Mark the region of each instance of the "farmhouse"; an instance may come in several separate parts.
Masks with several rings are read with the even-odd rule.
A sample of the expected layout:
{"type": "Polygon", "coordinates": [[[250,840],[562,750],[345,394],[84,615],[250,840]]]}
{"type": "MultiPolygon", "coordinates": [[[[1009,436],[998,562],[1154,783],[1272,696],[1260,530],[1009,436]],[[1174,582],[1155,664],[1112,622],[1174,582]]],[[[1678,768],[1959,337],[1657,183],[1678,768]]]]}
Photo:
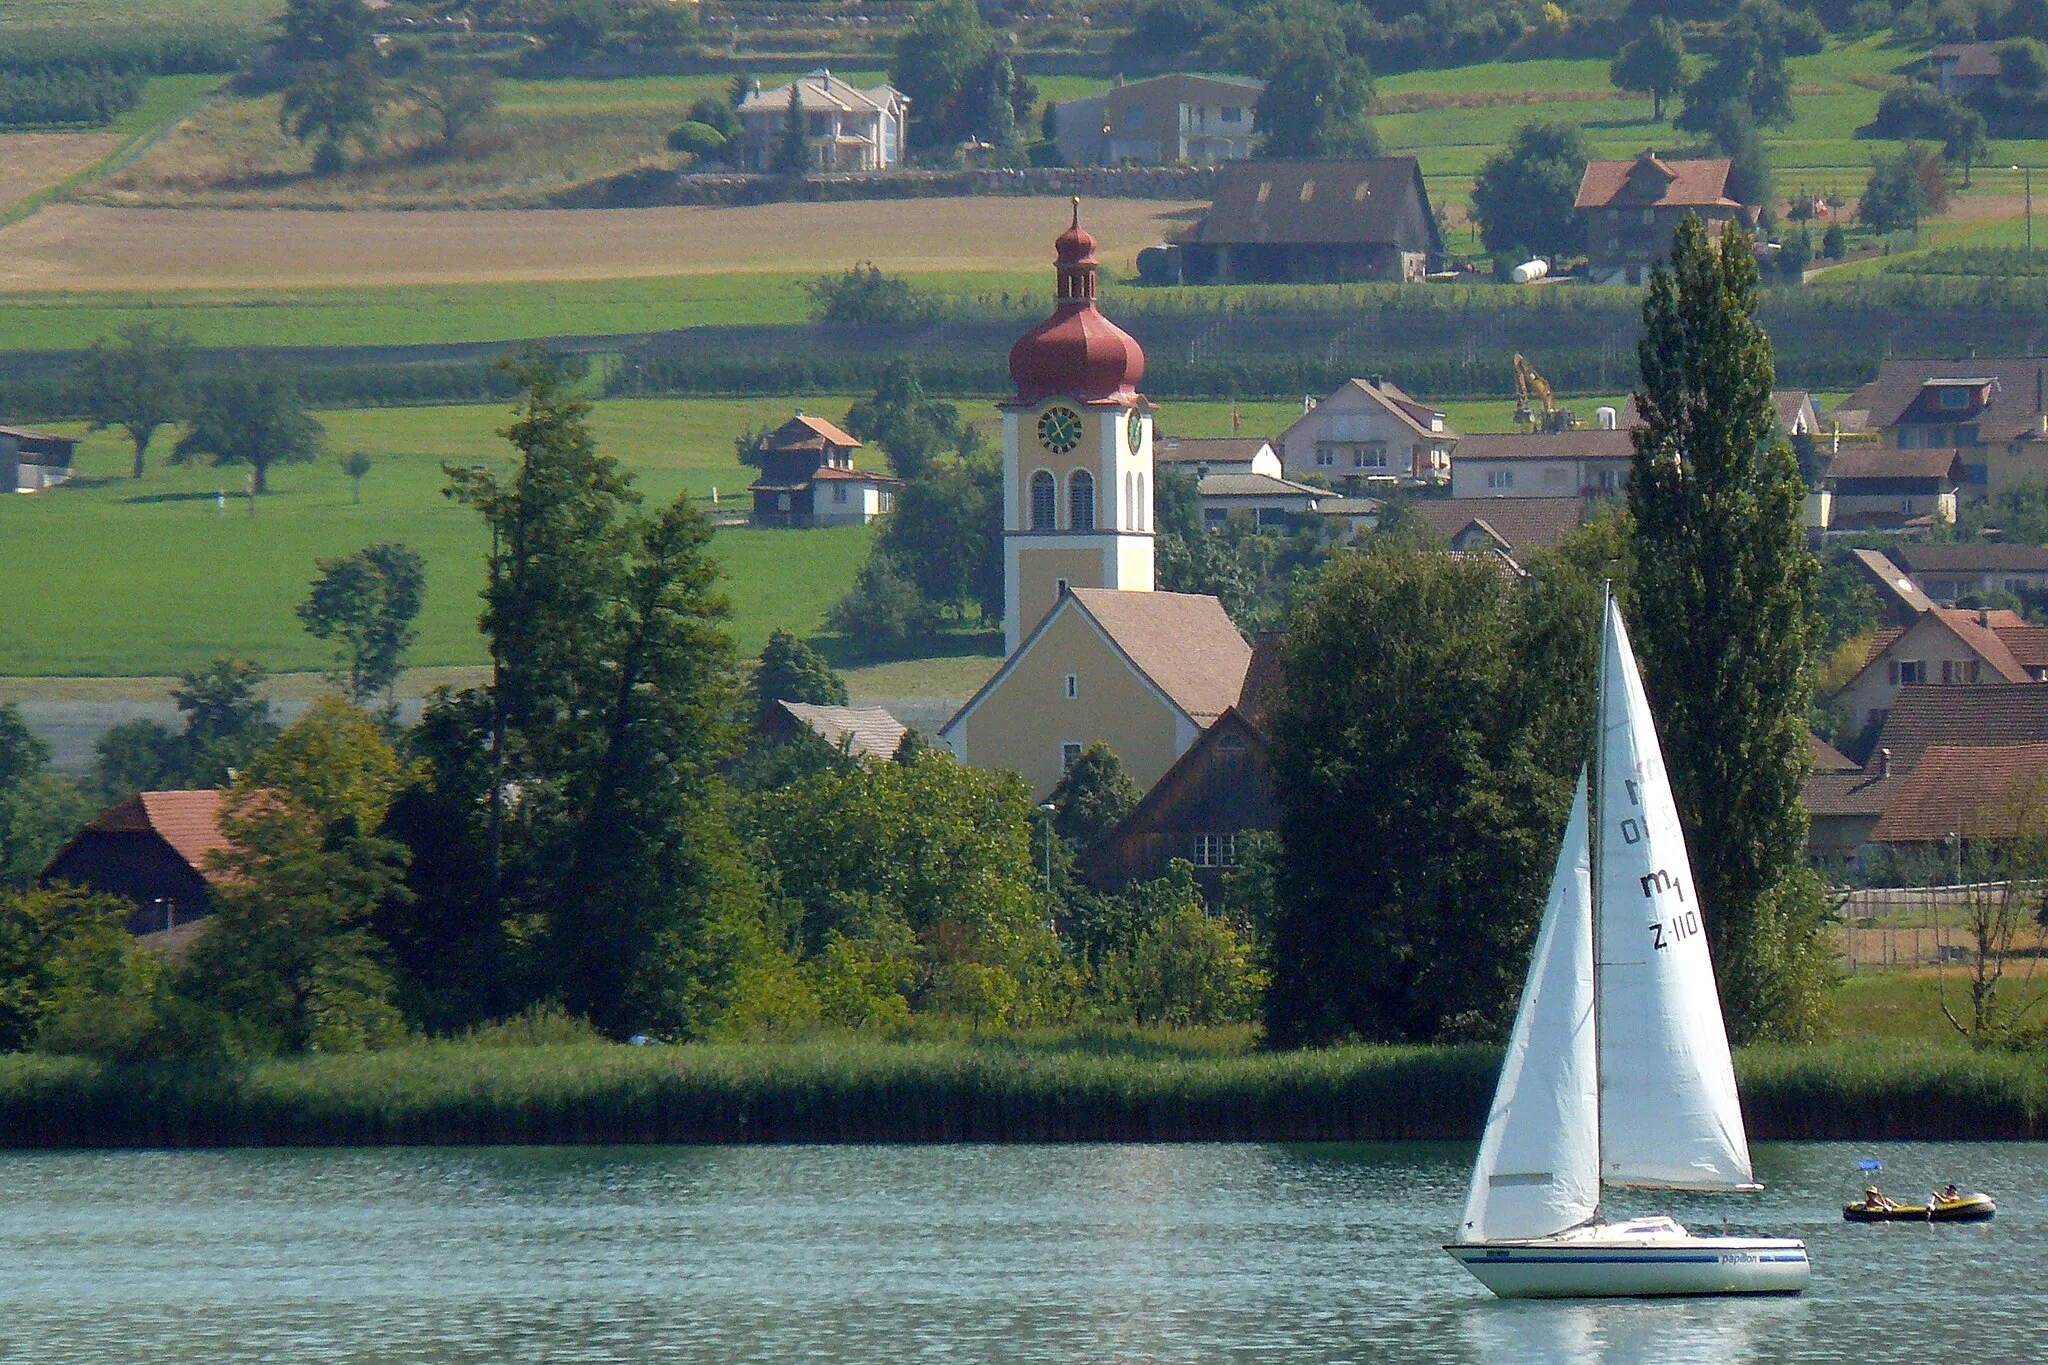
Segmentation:
{"type": "Polygon", "coordinates": [[[1479,504],[1460,500],[1416,499],[1407,505],[1407,513],[1436,534],[1454,552],[1499,551],[1522,565],[1534,551],[1555,547],[1565,536],[1584,527],[1587,505],[1582,498],[1494,498],[1479,504]]]}
{"type": "Polygon", "coordinates": [[[1957,517],[1958,489],[1962,476],[1961,461],[1956,451],[1943,449],[1902,450],[1880,446],[1857,446],[1839,451],[1830,460],[1825,485],[1832,501],[1831,522],[1833,529],[1891,529],[1953,523],[1957,517]]]}
{"type": "Polygon", "coordinates": [[[73,457],[79,439],[21,428],[0,426],[0,490],[9,489],[22,493],[35,493],[68,481],[73,473],[73,457]]]}
{"type": "Polygon", "coordinates": [[[1063,161],[1070,166],[1137,164],[1204,164],[1245,158],[1251,155],[1254,108],[1266,85],[1263,81],[1237,77],[1172,74],[1116,86],[1101,97],[1062,102],[1054,106],[1055,139],[1063,161]]]}
{"type": "Polygon", "coordinates": [[[1415,399],[1378,375],[1353,379],[1322,400],[1306,398],[1302,415],[1275,442],[1287,477],[1318,476],[1356,492],[1371,489],[1387,493],[1399,486],[1442,485],[1452,478],[1452,452],[1460,439],[1443,412],[1415,399]]]}
{"type": "MultiPolygon", "coordinates": [[[[862,90],[820,68],[792,83],[805,124],[805,145],[811,171],[829,173],[880,171],[899,166],[906,155],[908,98],[886,83],[862,90]]],[[[735,111],[743,126],[738,149],[742,169],[759,172],[775,171],[791,106],[791,85],[754,91],[735,111]]]]}
{"type": "Polygon", "coordinates": [[[757,526],[797,528],[864,524],[891,510],[900,481],[888,476],[855,471],[851,455],[862,443],[827,420],[807,416],[800,410],[789,421],[762,437],[755,456],[762,475],[749,489],[755,500],[752,522],[757,526]]]}
{"type": "Polygon", "coordinates": [[[1353,160],[1261,161],[1229,164],[1221,170],[1215,199],[1191,239],[1180,247],[1180,276],[1185,283],[1420,281],[1444,250],[1417,160],[1411,156],[1353,160]]]}
{"type": "Polygon", "coordinates": [[[209,913],[222,876],[210,860],[232,846],[220,825],[225,793],[215,790],[145,791],[115,806],[85,826],[54,858],[40,877],[42,885],[65,883],[124,898],[136,907],[128,922],[129,931],[139,934],[165,931],[209,913]]]}
{"type": "Polygon", "coordinates": [[[1327,494],[1325,490],[1260,473],[1209,473],[1201,479],[1199,487],[1205,525],[1213,530],[1223,528],[1234,515],[1262,527],[1284,527],[1290,518],[1317,511],[1319,500],[1327,494]]]}
{"type": "Polygon", "coordinates": [[[1688,213],[1698,213],[1712,234],[1723,224],[1748,217],[1751,212],[1730,195],[1728,184],[1734,163],[1727,159],[1665,161],[1647,149],[1632,161],[1596,161],[1589,163],[1582,177],[1575,205],[1587,224],[1589,277],[1600,284],[1645,284],[1651,268],[1669,254],[1676,228],[1688,213]]]}
{"type": "Polygon", "coordinates": [[[1942,43],[1933,48],[1928,57],[1938,90],[1943,94],[1958,98],[1974,95],[2002,94],[2003,64],[1997,43],[1989,42],[1942,43]]]}
{"type": "Polygon", "coordinates": [[[1884,446],[1904,450],[1953,450],[1959,458],[1958,491],[1964,501],[1996,500],[2017,483],[2048,479],[2048,363],[2038,358],[1970,358],[1962,360],[1885,360],[1876,378],[1844,399],[1833,415],[1844,429],[1875,433],[1884,446]]]}

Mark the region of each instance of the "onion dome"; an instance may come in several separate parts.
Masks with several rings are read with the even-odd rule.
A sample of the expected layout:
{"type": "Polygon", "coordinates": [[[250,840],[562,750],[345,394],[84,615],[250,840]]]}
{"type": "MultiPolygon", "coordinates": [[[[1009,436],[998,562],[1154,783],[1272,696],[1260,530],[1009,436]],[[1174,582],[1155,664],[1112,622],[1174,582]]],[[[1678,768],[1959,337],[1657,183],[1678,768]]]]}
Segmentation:
{"type": "Polygon", "coordinates": [[[1009,368],[1016,388],[1015,403],[1025,406],[1059,394],[1087,402],[1134,398],[1145,369],[1143,351],[1135,340],[1098,311],[1096,240],[1078,224],[1079,199],[1075,198],[1073,225],[1056,240],[1057,305],[1052,315],[1016,341],[1010,353],[1009,368]]]}

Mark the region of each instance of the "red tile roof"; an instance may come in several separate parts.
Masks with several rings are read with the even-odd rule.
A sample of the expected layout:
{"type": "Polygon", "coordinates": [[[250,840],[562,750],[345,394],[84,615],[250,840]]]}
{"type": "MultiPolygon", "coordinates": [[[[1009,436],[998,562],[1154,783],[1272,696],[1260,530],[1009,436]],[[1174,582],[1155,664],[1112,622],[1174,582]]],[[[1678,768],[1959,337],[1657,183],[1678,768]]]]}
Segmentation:
{"type": "Polygon", "coordinates": [[[229,850],[233,845],[223,832],[220,824],[226,793],[216,790],[174,790],[142,793],[109,809],[85,827],[88,832],[155,833],[186,863],[215,884],[225,879],[211,864],[213,854],[229,850]]]}
{"type": "Polygon", "coordinates": [[[1871,837],[1877,842],[1938,843],[1952,833],[1967,838],[2009,837],[2021,824],[2036,825],[2048,816],[2048,742],[2005,746],[1936,746],[1929,748],[1902,781],[1871,837]]]}
{"type": "Polygon", "coordinates": [[[1839,772],[1860,770],[1860,766],[1833,746],[1809,733],[1809,755],[1814,772],[1839,772]]]}
{"type": "Polygon", "coordinates": [[[1590,161],[1583,175],[1575,206],[1581,209],[1606,207],[1619,200],[1631,207],[1739,207],[1739,203],[1726,193],[1733,162],[1727,159],[1665,161],[1648,153],[1627,161],[1590,161]],[[1661,193],[1655,197],[1624,193],[1631,188],[1631,173],[1645,163],[1662,177],[1638,176],[1634,178],[1637,187],[1661,177],[1666,181],[1661,193]]]}
{"type": "Polygon", "coordinates": [[[1966,687],[1919,685],[1900,688],[1877,738],[1876,749],[1890,749],[1895,775],[1913,767],[1928,748],[1935,746],[1998,746],[2048,742],[2048,685],[1966,687]]]}
{"type": "Polygon", "coordinates": [[[1416,499],[1407,503],[1407,510],[1448,542],[1479,522],[1510,550],[1519,553],[1556,546],[1562,538],[1584,526],[1587,506],[1580,496],[1552,498],[1498,498],[1416,499]]]}
{"type": "Polygon", "coordinates": [[[784,700],[776,703],[793,718],[810,729],[835,749],[844,744],[852,757],[885,760],[893,758],[902,743],[907,727],[884,708],[805,704],[784,700]]]}

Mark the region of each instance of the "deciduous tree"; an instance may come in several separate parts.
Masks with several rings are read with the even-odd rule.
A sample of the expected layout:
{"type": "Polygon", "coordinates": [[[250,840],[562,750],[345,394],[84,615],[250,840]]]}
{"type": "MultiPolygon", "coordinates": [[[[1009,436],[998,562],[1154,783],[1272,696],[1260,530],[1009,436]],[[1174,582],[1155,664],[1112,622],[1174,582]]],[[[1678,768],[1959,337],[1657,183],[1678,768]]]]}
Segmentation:
{"type": "Polygon", "coordinates": [[[915,112],[912,133],[922,146],[944,141],[964,131],[954,129],[960,101],[996,47],[996,36],[972,0],[936,0],[919,11],[913,23],[898,37],[889,71],[890,83],[908,97],[915,112]]]}
{"type": "Polygon", "coordinates": [[[441,155],[451,157],[458,155],[465,135],[489,123],[496,116],[498,99],[495,78],[487,67],[436,63],[407,85],[407,92],[414,105],[435,122],[441,155]]]}
{"type": "Polygon", "coordinates": [[[300,143],[317,144],[312,168],[315,175],[334,175],[347,167],[347,146],[352,143],[365,153],[376,146],[386,90],[367,57],[358,56],[343,61],[308,64],[284,93],[279,115],[280,129],[300,143]]]}
{"type": "Polygon", "coordinates": [[[316,458],[324,444],[325,428],[307,412],[291,373],[276,361],[241,361],[229,371],[203,384],[188,433],[173,450],[172,462],[182,464],[203,456],[216,466],[248,465],[252,472],[254,494],[268,493],[268,472],[274,464],[307,463],[316,458]]]}
{"type": "Polygon", "coordinates": [[[1372,156],[1378,153],[1378,138],[1367,116],[1374,96],[1370,69],[1364,59],[1347,53],[1341,38],[1313,31],[1280,52],[1266,86],[1255,104],[1254,128],[1263,138],[1262,153],[1274,157],[1372,156]]]}
{"type": "Polygon", "coordinates": [[[1807,823],[1799,792],[1806,769],[1817,563],[1806,546],[1800,515],[1806,489],[1771,402],[1775,374],[1771,343],[1755,319],[1759,280],[1749,237],[1730,229],[1716,243],[1690,214],[1676,233],[1671,263],[1653,273],[1646,298],[1629,503],[1637,534],[1630,623],[1686,832],[1729,1027],[1737,1041],[1799,1030],[1810,1018],[1823,974],[1817,907],[1794,885],[1807,823]]]}
{"type": "Polygon", "coordinates": [[[418,635],[412,624],[422,607],[425,588],[425,560],[405,544],[381,542],[339,558],[316,560],[317,576],[307,599],[295,611],[313,637],[338,644],[342,669],[337,678],[357,704],[383,690],[395,709],[395,685],[405,652],[418,635]]]}
{"type": "Polygon", "coordinates": [[[1660,16],[1652,19],[1648,31],[1624,45],[1610,66],[1610,81],[1617,89],[1650,94],[1653,99],[1653,120],[1662,123],[1666,98],[1684,86],[1686,52],[1681,29],[1674,20],[1660,16]]]}
{"type": "Polygon", "coordinates": [[[191,339],[174,325],[160,331],[154,324],[145,322],[123,325],[114,344],[99,338],[81,359],[78,372],[84,406],[93,431],[119,425],[134,443],[133,478],[144,477],[146,452],[157,428],[182,420],[188,411],[192,347],[191,339]]]}
{"type": "Polygon", "coordinates": [[[1473,189],[1473,212],[1480,224],[1482,241],[1490,253],[1536,253],[1554,257],[1582,249],[1586,233],[1575,209],[1578,187],[1589,159],[1584,134],[1575,123],[1537,119],[1519,127],[1509,145],[1489,158],[1480,169],[1473,189]]]}

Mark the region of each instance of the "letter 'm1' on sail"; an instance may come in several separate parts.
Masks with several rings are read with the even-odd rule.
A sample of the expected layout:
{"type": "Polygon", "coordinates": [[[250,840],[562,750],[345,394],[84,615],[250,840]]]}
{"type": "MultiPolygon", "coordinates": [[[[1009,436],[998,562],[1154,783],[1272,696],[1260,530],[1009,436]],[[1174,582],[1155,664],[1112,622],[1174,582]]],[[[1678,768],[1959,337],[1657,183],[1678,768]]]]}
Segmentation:
{"type": "Polygon", "coordinates": [[[1750,1159],[1698,896],[1651,714],[1618,605],[1609,599],[1603,648],[1604,702],[1600,739],[1598,807],[1601,873],[1599,905],[1601,1132],[1602,1177],[1609,1184],[1713,1190],[1754,1187],[1750,1159]]]}
{"type": "Polygon", "coordinates": [[[1541,1238],[1585,1222],[1595,1214],[1599,1197],[1597,1091],[1593,1029],[1593,967],[1586,778],[1581,774],[1467,1201],[1461,1235],[1469,1242],[1541,1238]]]}

